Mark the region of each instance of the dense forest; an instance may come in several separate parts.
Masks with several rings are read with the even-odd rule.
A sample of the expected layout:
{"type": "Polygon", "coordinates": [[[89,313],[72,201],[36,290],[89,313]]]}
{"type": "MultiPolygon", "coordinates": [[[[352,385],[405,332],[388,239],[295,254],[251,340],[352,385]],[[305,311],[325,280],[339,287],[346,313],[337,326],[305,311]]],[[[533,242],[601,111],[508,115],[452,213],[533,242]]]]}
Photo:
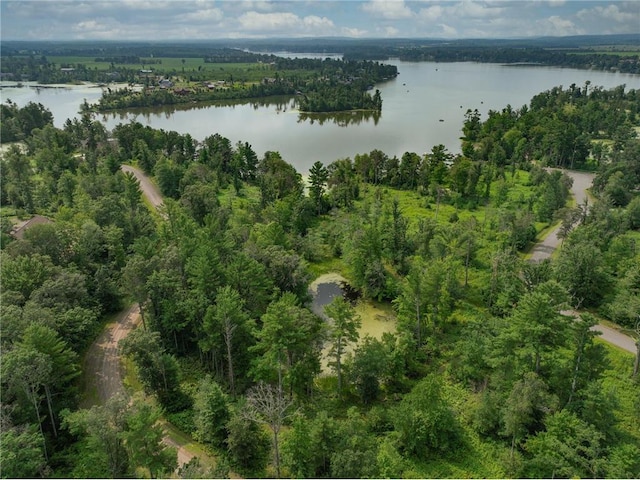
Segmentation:
{"type": "Polygon", "coordinates": [[[608,91],[590,84],[541,92],[519,110],[508,106],[483,118],[469,110],[462,128],[462,153],[454,155],[438,144],[425,154],[407,152],[397,159],[377,150],[313,166],[306,180],[276,151],[255,152],[248,142],[233,143],[215,132],[201,142],[185,135],[132,123],[119,125],[110,133],[87,111],[58,130],[43,105],[2,105],[2,139],[20,141],[3,152],[1,189],[2,425],[2,477],[151,477],[171,475],[177,466],[176,451],[162,443],[164,419],[198,441],[210,462],[197,458],[177,471],[182,478],[241,476],[341,478],[370,477],[584,477],[637,478],[640,472],[640,386],[634,357],[599,340],[590,327],[603,318],[634,329],[640,309],[640,92],[622,87],[608,91]],[[100,404],[85,387],[81,360],[107,322],[134,303],[139,306],[143,323],[119,343],[129,378],[126,395],[100,404]],[[336,297],[319,317],[311,309],[310,281],[327,272],[339,272],[351,285],[349,298],[336,297]],[[524,255],[546,227],[560,221],[563,244],[554,257],[535,264],[524,255]],[[589,206],[570,203],[571,177],[547,167],[590,169],[596,174],[589,206]],[[120,168],[130,163],[153,177],[165,200],[159,211],[148,207],[136,177],[120,168]],[[360,331],[373,307],[392,323],[393,331],[375,336],[360,331]],[[12,224],[37,213],[48,220],[17,231],[12,224]],[[562,313],[571,307],[582,312],[577,319],[562,313]]]}
{"type": "Polygon", "coordinates": [[[636,74],[640,72],[640,55],[617,55],[593,49],[578,48],[561,50],[540,48],[524,47],[519,48],[507,47],[497,48],[493,46],[469,46],[448,45],[444,46],[422,46],[416,47],[368,49],[363,52],[358,51],[345,53],[344,59],[368,59],[385,60],[392,57],[396,57],[404,61],[459,62],[471,61],[484,63],[517,64],[532,64],[536,65],[623,72],[636,74]]]}
{"type": "MultiPolygon", "coordinates": [[[[3,42],[2,72],[14,71],[10,62],[22,57],[46,58],[87,56],[117,64],[132,64],[135,57],[143,61],[160,57],[178,58],[205,58],[208,62],[223,63],[239,63],[254,60],[254,52],[287,51],[297,53],[319,52],[344,55],[345,59],[387,60],[392,57],[415,61],[467,61],[509,63],[535,63],[558,66],[638,73],[639,64],[638,55],[640,35],[636,34],[621,35],[606,35],[547,37],[520,39],[461,39],[369,38],[365,39],[343,38],[324,38],[211,40],[204,42],[175,43],[159,42],[63,42],[11,41],[3,42]]],[[[263,57],[269,57],[271,53],[264,53],[263,57]]]]}

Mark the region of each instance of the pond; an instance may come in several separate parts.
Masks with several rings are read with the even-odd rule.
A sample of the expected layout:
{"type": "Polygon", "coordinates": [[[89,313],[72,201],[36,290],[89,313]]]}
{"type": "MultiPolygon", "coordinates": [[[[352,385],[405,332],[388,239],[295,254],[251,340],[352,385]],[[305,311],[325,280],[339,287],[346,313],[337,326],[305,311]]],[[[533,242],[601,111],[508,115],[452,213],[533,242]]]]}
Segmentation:
{"type": "MultiPolygon", "coordinates": [[[[311,310],[317,315],[326,319],[323,308],[330,303],[337,296],[343,295],[355,305],[356,313],[361,317],[361,326],[359,330],[360,340],[367,335],[380,340],[384,333],[396,333],[396,316],[390,305],[382,304],[361,298],[344,277],[337,273],[327,273],[315,279],[309,287],[309,291],[312,296],[311,310]]],[[[329,347],[325,346],[323,350],[322,367],[324,373],[329,373],[328,361],[329,347]]],[[[349,347],[345,351],[350,353],[353,349],[349,347]]]]}

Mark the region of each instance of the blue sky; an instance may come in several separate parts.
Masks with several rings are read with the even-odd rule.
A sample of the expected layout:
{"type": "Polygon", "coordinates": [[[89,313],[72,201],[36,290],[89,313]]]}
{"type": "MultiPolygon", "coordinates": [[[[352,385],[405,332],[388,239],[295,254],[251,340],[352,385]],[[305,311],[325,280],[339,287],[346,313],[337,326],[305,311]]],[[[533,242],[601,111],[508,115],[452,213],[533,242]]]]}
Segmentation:
{"type": "Polygon", "coordinates": [[[618,1],[574,0],[449,0],[352,0],[278,1],[148,0],[0,0],[1,39],[6,40],[171,40],[241,38],[340,36],[360,38],[515,38],[538,36],[558,36],[592,34],[640,33],[640,0],[618,1]]]}

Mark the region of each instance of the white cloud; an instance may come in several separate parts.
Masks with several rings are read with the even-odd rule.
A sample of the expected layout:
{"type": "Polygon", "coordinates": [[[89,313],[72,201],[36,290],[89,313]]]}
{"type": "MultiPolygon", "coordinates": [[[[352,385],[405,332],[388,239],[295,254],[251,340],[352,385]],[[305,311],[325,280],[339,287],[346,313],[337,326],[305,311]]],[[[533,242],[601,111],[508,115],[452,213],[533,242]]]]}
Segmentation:
{"type": "Polygon", "coordinates": [[[362,10],[377,17],[379,17],[390,20],[394,20],[411,18],[414,14],[412,10],[405,4],[404,0],[370,0],[370,1],[362,5],[362,10]]]}
{"type": "Polygon", "coordinates": [[[163,1],[141,0],[122,0],[119,2],[87,2],[93,4],[101,4],[110,8],[115,7],[114,3],[120,6],[133,10],[153,10],[166,9],[171,8],[176,6],[169,1],[163,1]]]}
{"type": "Polygon", "coordinates": [[[623,23],[636,20],[636,25],[640,28],[640,4],[635,3],[633,11],[626,11],[622,9],[617,5],[611,4],[605,7],[601,6],[597,6],[590,9],[581,10],[577,13],[577,17],[584,20],[589,20],[597,18],[601,18],[610,19],[619,23],[623,23]]]}
{"type": "Polygon", "coordinates": [[[447,37],[452,38],[458,37],[458,33],[457,29],[449,25],[445,24],[439,24],[439,27],[441,27],[443,36],[447,37]]]}
{"type": "Polygon", "coordinates": [[[250,8],[253,10],[265,11],[266,12],[271,11],[273,8],[273,3],[269,1],[267,1],[261,0],[263,1],[257,0],[259,1],[250,1],[242,2],[245,4],[250,8]]]}
{"type": "Polygon", "coordinates": [[[99,26],[98,22],[95,20],[90,20],[86,21],[80,22],[74,27],[75,30],[80,31],[91,31],[96,30],[99,26]]]}
{"type": "Polygon", "coordinates": [[[598,33],[604,34],[621,33],[638,33],[640,29],[640,2],[634,1],[629,2],[619,2],[605,6],[599,5],[589,8],[579,10],[574,17],[587,29],[591,31],[597,29],[598,33]]]}
{"type": "Polygon", "coordinates": [[[252,31],[260,31],[269,30],[288,29],[298,25],[301,19],[295,14],[286,12],[276,13],[261,13],[252,11],[242,14],[238,19],[238,20],[242,28],[252,31]]]}
{"type": "Polygon", "coordinates": [[[325,29],[334,28],[335,26],[332,21],[325,17],[320,17],[315,15],[311,15],[303,18],[302,20],[305,27],[316,29],[325,29]]]}
{"type": "Polygon", "coordinates": [[[383,31],[383,35],[386,37],[397,37],[400,31],[396,28],[391,26],[386,26],[383,31]]]}
{"type": "Polygon", "coordinates": [[[504,9],[502,6],[493,6],[498,4],[491,4],[484,2],[480,2],[464,0],[447,9],[451,15],[455,16],[475,18],[482,18],[499,16],[503,13],[504,9]]]}
{"type": "Polygon", "coordinates": [[[73,30],[77,39],[89,39],[112,40],[123,38],[123,34],[131,32],[124,32],[113,19],[105,19],[98,20],[92,19],[79,22],[72,26],[72,30],[73,30]]]}
{"type": "Polygon", "coordinates": [[[614,0],[462,0],[176,0],[0,0],[3,39],[37,38],[44,39],[172,39],[287,36],[315,36],[338,35],[350,37],[398,37],[518,37],[548,35],[635,33],[640,31],[640,0],[620,1],[614,0]]]}
{"type": "Polygon", "coordinates": [[[242,14],[238,19],[239,25],[243,30],[254,33],[271,33],[276,32],[283,35],[293,34],[316,35],[326,35],[334,32],[335,26],[331,20],[325,17],[311,15],[301,18],[297,15],[290,12],[262,13],[253,11],[242,14]]]}
{"type": "Polygon", "coordinates": [[[559,36],[578,35],[585,34],[584,30],[578,27],[570,20],[562,18],[556,15],[537,21],[536,30],[539,35],[559,36]]]}
{"type": "Polygon", "coordinates": [[[340,35],[347,37],[358,38],[364,37],[369,33],[367,32],[369,31],[356,28],[346,27],[342,27],[340,30],[340,35]]]}
{"type": "Polygon", "coordinates": [[[421,9],[418,13],[418,17],[422,20],[429,21],[433,21],[443,16],[444,11],[443,7],[439,5],[433,5],[426,8],[421,9]]]}
{"type": "Polygon", "coordinates": [[[418,19],[423,22],[433,22],[445,18],[450,22],[455,22],[460,26],[462,23],[476,20],[489,21],[489,19],[499,18],[506,13],[505,2],[480,2],[466,0],[453,3],[436,4],[420,9],[417,15],[418,19]]]}
{"type": "Polygon", "coordinates": [[[220,9],[216,8],[206,8],[208,9],[198,10],[180,15],[176,16],[176,20],[183,22],[217,22],[221,21],[224,17],[223,13],[220,9]]]}
{"type": "Polygon", "coordinates": [[[283,2],[273,2],[265,0],[236,0],[234,1],[226,1],[218,2],[221,8],[223,8],[228,11],[250,11],[269,12],[273,11],[275,6],[283,2]]]}

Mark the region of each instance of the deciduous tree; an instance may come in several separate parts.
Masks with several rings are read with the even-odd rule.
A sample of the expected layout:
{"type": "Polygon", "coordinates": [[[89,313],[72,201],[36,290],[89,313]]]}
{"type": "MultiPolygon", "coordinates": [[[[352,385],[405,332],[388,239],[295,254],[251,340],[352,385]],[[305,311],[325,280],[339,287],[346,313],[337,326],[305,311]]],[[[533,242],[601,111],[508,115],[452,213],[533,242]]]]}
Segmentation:
{"type": "Polygon", "coordinates": [[[454,414],[443,394],[441,380],[434,375],[430,375],[419,382],[402,400],[393,410],[392,415],[395,431],[398,432],[401,449],[408,454],[424,459],[456,447],[461,439],[461,431],[454,414]]]}
{"type": "Polygon", "coordinates": [[[282,391],[261,381],[248,392],[246,407],[243,411],[243,414],[253,421],[267,425],[271,430],[273,435],[274,463],[276,470],[276,477],[280,479],[280,452],[279,435],[284,422],[292,413],[290,409],[292,404],[291,400],[284,397],[282,391]]]}

